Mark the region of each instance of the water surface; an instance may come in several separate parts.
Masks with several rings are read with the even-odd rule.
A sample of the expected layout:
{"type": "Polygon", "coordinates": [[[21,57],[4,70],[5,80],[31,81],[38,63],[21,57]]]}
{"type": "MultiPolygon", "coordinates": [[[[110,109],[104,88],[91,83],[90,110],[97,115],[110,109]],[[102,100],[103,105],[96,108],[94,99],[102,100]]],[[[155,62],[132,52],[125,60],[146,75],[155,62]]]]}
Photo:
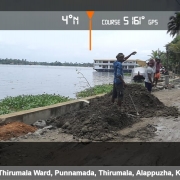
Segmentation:
{"type": "MultiPolygon", "coordinates": [[[[1,84],[0,93],[0,100],[8,96],[28,95],[30,94],[34,95],[46,93],[51,94],[59,94],[63,96],[68,96],[74,99],[76,93],[89,87],[87,80],[91,86],[105,84],[109,83],[113,83],[113,73],[107,72],[98,72],[94,71],[92,67],[78,67],[56,66],[46,66],[24,65],[0,65],[0,80],[1,84]],[[77,73],[76,69],[83,74],[85,78],[80,74],[77,73]]],[[[128,82],[130,81],[130,77],[125,77],[125,81],[128,82]]]]}

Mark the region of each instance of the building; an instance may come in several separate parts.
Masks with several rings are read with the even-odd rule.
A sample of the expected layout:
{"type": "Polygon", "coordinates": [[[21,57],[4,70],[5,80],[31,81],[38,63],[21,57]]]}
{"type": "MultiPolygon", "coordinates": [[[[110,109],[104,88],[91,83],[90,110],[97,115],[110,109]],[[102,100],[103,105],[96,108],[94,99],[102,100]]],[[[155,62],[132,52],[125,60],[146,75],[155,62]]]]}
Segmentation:
{"type": "MultiPolygon", "coordinates": [[[[114,71],[113,64],[116,60],[117,59],[94,59],[94,65],[93,69],[99,72],[112,72],[114,71]]],[[[132,69],[136,67],[137,67],[141,66],[138,64],[144,64],[141,62],[144,62],[145,64],[146,66],[146,64],[145,61],[140,62],[142,61],[140,60],[131,60],[130,59],[126,60],[126,61],[122,63],[123,67],[123,71],[126,73],[131,73],[132,69]]]]}

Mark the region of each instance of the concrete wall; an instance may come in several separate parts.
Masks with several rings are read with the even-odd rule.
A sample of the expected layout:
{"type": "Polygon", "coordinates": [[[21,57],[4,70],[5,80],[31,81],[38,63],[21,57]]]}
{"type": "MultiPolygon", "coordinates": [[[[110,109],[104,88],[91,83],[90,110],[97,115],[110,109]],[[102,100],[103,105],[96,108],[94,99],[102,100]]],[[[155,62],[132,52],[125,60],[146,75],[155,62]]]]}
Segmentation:
{"type": "Polygon", "coordinates": [[[90,103],[96,101],[96,98],[99,97],[103,96],[105,94],[100,94],[102,95],[92,96],[87,98],[76,100],[66,102],[44,107],[36,108],[28,110],[12,113],[4,115],[0,115],[0,125],[6,124],[6,123],[10,122],[19,121],[23,122],[27,124],[32,124],[38,120],[45,120],[49,118],[54,117],[60,116],[67,113],[71,112],[75,110],[78,110],[88,105],[86,101],[89,101],[90,103]]]}

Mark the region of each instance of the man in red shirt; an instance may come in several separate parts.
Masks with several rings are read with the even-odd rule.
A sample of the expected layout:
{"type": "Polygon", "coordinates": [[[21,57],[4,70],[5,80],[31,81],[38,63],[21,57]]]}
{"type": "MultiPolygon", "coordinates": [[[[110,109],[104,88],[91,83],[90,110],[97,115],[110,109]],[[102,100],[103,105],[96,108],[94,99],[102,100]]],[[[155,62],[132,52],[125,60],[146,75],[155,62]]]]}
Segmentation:
{"type": "Polygon", "coordinates": [[[162,64],[160,62],[160,58],[157,56],[156,55],[155,62],[155,73],[154,78],[155,86],[157,86],[157,83],[160,78],[160,69],[162,66],[162,64]]]}

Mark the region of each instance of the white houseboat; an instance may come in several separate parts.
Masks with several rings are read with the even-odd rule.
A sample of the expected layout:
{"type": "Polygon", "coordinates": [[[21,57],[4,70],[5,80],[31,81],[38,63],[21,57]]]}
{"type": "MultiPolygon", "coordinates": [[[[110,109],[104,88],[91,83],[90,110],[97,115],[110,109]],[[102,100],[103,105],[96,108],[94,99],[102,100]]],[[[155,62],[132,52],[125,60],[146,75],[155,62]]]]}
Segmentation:
{"type": "MultiPolygon", "coordinates": [[[[99,72],[112,72],[114,71],[113,64],[116,60],[117,59],[94,59],[94,65],[93,69],[99,72]]],[[[126,73],[131,73],[133,68],[140,66],[138,65],[136,60],[126,60],[126,61],[122,63],[123,67],[123,72],[126,73]]]]}

